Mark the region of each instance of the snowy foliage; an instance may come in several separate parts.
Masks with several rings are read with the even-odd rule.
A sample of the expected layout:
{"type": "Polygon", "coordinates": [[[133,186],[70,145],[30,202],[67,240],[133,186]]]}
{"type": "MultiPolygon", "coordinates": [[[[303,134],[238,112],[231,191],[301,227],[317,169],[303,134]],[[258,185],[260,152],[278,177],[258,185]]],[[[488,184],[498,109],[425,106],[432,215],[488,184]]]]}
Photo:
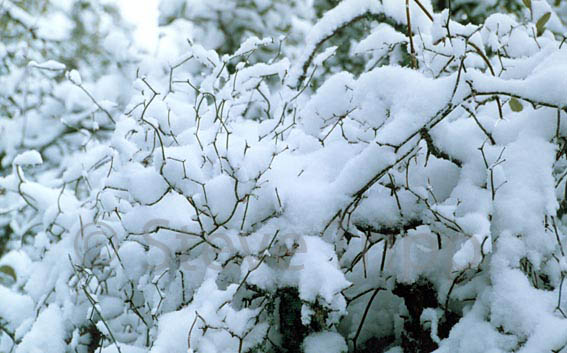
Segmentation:
{"type": "Polygon", "coordinates": [[[156,54],[141,53],[131,47],[125,30],[114,23],[112,12],[94,2],[56,1],[53,9],[26,8],[7,0],[0,2],[0,15],[12,32],[0,46],[0,156],[0,352],[250,352],[464,352],[567,352],[567,302],[563,283],[567,270],[567,218],[567,80],[566,5],[552,0],[507,1],[499,8],[482,1],[472,10],[459,0],[452,12],[426,0],[345,0],[327,7],[331,1],[236,1],[161,0],[161,38],[156,54]],[[61,34],[41,25],[44,17],[57,18],[61,34]],[[469,24],[472,11],[482,17],[469,24]]]}

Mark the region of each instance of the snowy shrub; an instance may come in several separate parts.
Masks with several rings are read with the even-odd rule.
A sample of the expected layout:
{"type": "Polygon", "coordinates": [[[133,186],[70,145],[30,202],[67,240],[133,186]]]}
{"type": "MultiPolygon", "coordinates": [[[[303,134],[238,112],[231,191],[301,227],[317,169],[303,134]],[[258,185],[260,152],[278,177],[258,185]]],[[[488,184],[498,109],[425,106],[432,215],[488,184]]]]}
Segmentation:
{"type": "Polygon", "coordinates": [[[160,0],[160,25],[170,25],[175,30],[183,30],[187,31],[186,35],[178,37],[183,41],[197,41],[208,49],[214,49],[220,54],[233,54],[249,37],[257,37],[274,45],[267,47],[263,46],[253,53],[249,51],[242,53],[249,56],[248,60],[253,61],[257,56],[266,61],[283,49],[286,56],[291,55],[290,51],[297,51],[301,49],[297,45],[307,33],[315,16],[311,0],[242,0],[220,1],[184,0],[160,0]],[[284,39],[287,45],[283,48],[282,43],[284,39]]]}
{"type": "Polygon", "coordinates": [[[116,109],[111,102],[125,106],[129,99],[127,92],[116,89],[117,83],[128,88],[130,80],[123,72],[126,58],[133,60],[126,52],[129,40],[125,28],[118,24],[116,10],[93,3],[82,1],[54,1],[50,2],[26,1],[13,2],[5,0],[0,7],[1,38],[0,49],[0,135],[0,156],[4,158],[0,167],[0,176],[10,172],[12,163],[17,154],[32,149],[39,151],[51,169],[61,165],[62,157],[76,150],[90,138],[97,138],[110,132],[111,115],[122,109],[116,109]],[[77,70],[71,77],[79,78],[78,71],[86,78],[84,85],[78,80],[68,80],[65,71],[77,70]],[[123,55],[114,55],[114,50],[122,51],[123,55]],[[93,101],[99,106],[99,110],[92,106],[93,101]]]}
{"type": "MultiPolygon", "coordinates": [[[[13,352],[370,352],[567,352],[567,304],[563,287],[567,264],[565,257],[567,197],[567,51],[564,4],[539,0],[511,2],[510,13],[485,13],[477,25],[445,9],[437,12],[430,1],[359,0],[327,1],[162,1],[160,7],[162,24],[159,50],[151,56],[129,49],[126,35],[110,33],[99,48],[93,42],[91,58],[78,57],[75,65],[19,39],[10,44],[30,49],[34,56],[17,57],[4,46],[3,99],[0,124],[2,161],[0,211],[3,251],[0,261],[0,351],[13,352]],[[18,87],[25,72],[37,69],[42,73],[31,91],[18,87]],[[29,110],[17,108],[25,100],[29,110]]],[[[17,27],[22,9],[4,1],[2,10],[17,27]]]]}

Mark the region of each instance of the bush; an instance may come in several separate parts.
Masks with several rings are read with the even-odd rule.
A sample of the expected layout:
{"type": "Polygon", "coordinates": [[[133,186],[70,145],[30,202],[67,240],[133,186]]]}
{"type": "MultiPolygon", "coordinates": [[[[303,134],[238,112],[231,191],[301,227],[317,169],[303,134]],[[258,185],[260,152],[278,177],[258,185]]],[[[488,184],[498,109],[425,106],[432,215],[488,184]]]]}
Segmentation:
{"type": "MultiPolygon", "coordinates": [[[[126,34],[84,46],[75,56],[57,55],[35,46],[42,39],[15,37],[11,45],[26,48],[35,56],[5,56],[1,79],[6,91],[0,124],[3,133],[0,214],[4,254],[0,259],[0,351],[31,352],[347,352],[566,352],[567,317],[564,311],[566,181],[567,49],[565,42],[565,4],[542,1],[511,1],[500,4],[456,2],[450,11],[428,1],[352,0],[334,1],[258,1],[209,2],[164,0],[161,4],[161,35],[158,53],[148,55],[129,48],[126,34]],[[31,91],[16,87],[22,70],[41,76],[31,91]]],[[[14,28],[26,31],[15,15],[23,8],[6,1],[1,10],[14,28]]],[[[54,48],[68,48],[61,41],[48,40],[54,48]]]]}

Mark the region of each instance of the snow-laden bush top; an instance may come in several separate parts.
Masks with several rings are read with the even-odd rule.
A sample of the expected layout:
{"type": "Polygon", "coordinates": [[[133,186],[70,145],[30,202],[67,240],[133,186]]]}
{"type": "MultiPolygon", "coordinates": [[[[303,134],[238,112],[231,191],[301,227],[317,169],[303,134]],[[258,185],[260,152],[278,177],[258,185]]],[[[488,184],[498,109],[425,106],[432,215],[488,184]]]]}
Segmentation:
{"type": "MultiPolygon", "coordinates": [[[[297,352],[558,352],[567,350],[567,319],[563,282],[566,269],[565,249],[567,106],[567,45],[564,38],[564,5],[538,1],[518,1],[516,14],[490,13],[481,25],[461,23],[449,10],[435,12],[430,1],[344,0],[314,22],[312,2],[223,1],[161,1],[163,23],[160,49],[155,56],[129,52],[123,38],[111,37],[103,48],[119,64],[93,71],[82,65],[74,67],[51,58],[30,56],[24,66],[8,55],[1,78],[7,98],[38,101],[27,110],[7,106],[1,116],[3,168],[0,184],[0,218],[5,252],[0,259],[0,351],[13,352],[297,352]],[[16,88],[20,70],[47,72],[43,90],[30,91],[16,88]],[[363,33],[364,37],[349,38],[349,56],[329,42],[346,33],[363,33]],[[288,42],[278,34],[281,22],[293,29],[288,42]],[[215,43],[199,38],[204,32],[215,36],[215,43]],[[361,63],[356,75],[342,69],[361,63]],[[226,21],[236,26],[230,30],[220,27],[226,21]],[[354,32],[347,29],[365,23],[354,32]]],[[[1,10],[17,22],[21,9],[6,1],[1,10]]]]}

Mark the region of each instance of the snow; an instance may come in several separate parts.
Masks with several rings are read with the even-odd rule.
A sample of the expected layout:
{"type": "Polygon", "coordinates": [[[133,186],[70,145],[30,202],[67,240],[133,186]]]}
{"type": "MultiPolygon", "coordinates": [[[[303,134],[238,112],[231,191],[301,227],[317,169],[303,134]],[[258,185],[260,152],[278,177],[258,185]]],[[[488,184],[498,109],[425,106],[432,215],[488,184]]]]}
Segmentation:
{"type": "Polygon", "coordinates": [[[149,168],[141,168],[137,166],[133,166],[127,174],[127,186],[129,191],[134,199],[142,204],[153,204],[163,197],[168,188],[167,184],[158,172],[149,168]]]}
{"type": "Polygon", "coordinates": [[[56,12],[54,13],[45,15],[37,19],[37,31],[39,36],[47,40],[62,41],[70,38],[70,35],[74,27],[74,23],[64,14],[60,12],[56,12]]]}
{"type": "Polygon", "coordinates": [[[266,38],[260,39],[256,37],[250,37],[243,42],[240,47],[233,55],[235,57],[248,54],[257,49],[258,47],[267,45],[273,43],[273,39],[271,38],[266,38]]]}
{"type": "Polygon", "coordinates": [[[0,286],[0,297],[3,299],[0,302],[0,316],[9,322],[13,328],[17,328],[24,320],[32,315],[34,306],[33,300],[28,296],[15,293],[9,289],[1,285],[0,286]]]}
{"type": "Polygon", "coordinates": [[[326,61],[329,58],[334,55],[338,47],[337,46],[333,46],[326,49],[321,53],[316,56],[313,60],[313,64],[316,66],[321,66],[325,60],[326,61]]]}
{"type": "Polygon", "coordinates": [[[312,334],[305,338],[303,345],[304,353],[316,353],[320,352],[337,353],[344,353],[348,351],[346,343],[343,337],[339,334],[335,332],[321,332],[312,334]]]}
{"type": "Polygon", "coordinates": [[[80,75],[78,71],[76,70],[71,70],[68,74],[68,76],[71,81],[72,82],[77,85],[81,85],[82,84],[82,80],[80,75]]]}
{"type": "Polygon", "coordinates": [[[379,24],[368,37],[358,43],[353,53],[361,54],[370,51],[378,51],[377,56],[381,56],[387,53],[388,48],[394,44],[407,42],[407,38],[401,33],[397,32],[394,28],[387,24],[379,24]]]}
{"type": "Polygon", "coordinates": [[[399,353],[417,337],[432,342],[438,353],[523,352],[560,351],[567,341],[566,297],[564,288],[566,225],[567,48],[561,36],[567,4],[533,0],[531,9],[496,14],[489,0],[466,4],[475,19],[464,19],[463,3],[436,14],[429,0],[405,1],[345,0],[320,15],[312,1],[260,0],[248,1],[162,0],[159,12],[143,14],[145,7],[158,7],[158,2],[131,3],[126,15],[146,17],[154,32],[136,40],[99,5],[92,3],[75,12],[75,0],[56,0],[41,10],[20,8],[9,0],[0,5],[9,32],[1,46],[0,90],[9,100],[0,100],[0,265],[14,269],[16,280],[0,275],[0,352],[84,352],[93,326],[104,335],[95,350],[105,352],[225,352],[274,351],[274,345],[296,345],[288,351],[343,353],[374,348],[375,341],[388,342],[387,352],[399,353]],[[307,337],[296,343],[284,329],[286,320],[306,326],[307,337]],[[551,19],[538,37],[534,22],[548,11],[551,19]],[[407,36],[407,9],[411,17],[413,38],[407,36]],[[512,109],[511,98],[521,102],[522,110],[512,109]],[[86,31],[74,31],[70,41],[77,20],[86,31]],[[411,38],[416,62],[409,57],[411,38]]]}
{"type": "Polygon", "coordinates": [[[340,2],[336,7],[326,13],[323,17],[311,30],[306,38],[303,53],[298,63],[292,70],[288,80],[290,86],[295,86],[302,74],[303,67],[308,61],[313,52],[317,49],[321,42],[335,31],[350,21],[366,13],[378,13],[380,9],[378,2],[370,0],[346,0],[340,2]]]}
{"type": "Polygon", "coordinates": [[[32,262],[27,253],[22,250],[12,250],[3,255],[0,259],[0,266],[7,266],[11,267],[14,271],[16,275],[16,279],[18,284],[23,284],[27,280],[32,262]]]}
{"type": "Polygon", "coordinates": [[[38,151],[34,150],[29,150],[20,154],[14,158],[14,162],[13,160],[14,165],[33,165],[42,164],[43,162],[41,155],[38,151]]]}
{"type": "MultiPolygon", "coordinates": [[[[203,283],[193,299],[193,303],[189,306],[177,311],[171,312],[162,316],[159,321],[158,338],[155,343],[150,352],[155,353],[167,352],[178,353],[187,353],[188,335],[191,343],[191,350],[196,351],[195,347],[202,345],[207,346],[207,342],[201,343],[203,335],[201,328],[205,324],[196,318],[197,313],[202,317],[206,319],[214,317],[214,313],[215,307],[227,299],[236,288],[232,288],[228,291],[224,292],[217,289],[214,282],[217,275],[214,271],[209,270],[203,283]],[[191,331],[189,330],[194,320],[197,326],[191,331]]],[[[230,340],[230,336],[228,337],[216,336],[224,340],[230,340]]],[[[217,323],[213,320],[210,324],[217,323]]],[[[227,343],[220,341],[218,344],[227,343]]]]}
{"type": "Polygon", "coordinates": [[[377,140],[381,143],[386,143],[394,145],[398,145],[407,138],[409,133],[414,133],[434,116],[450,99],[453,88],[453,78],[451,77],[433,80],[407,68],[389,67],[374,69],[361,77],[357,83],[360,92],[369,92],[376,91],[382,102],[396,119],[392,119],[386,124],[377,140]],[[426,96],[419,94],[423,90],[432,93],[426,96]],[[377,88],[372,89],[376,82],[380,83],[377,88]]]}
{"type": "Polygon", "coordinates": [[[29,14],[18,6],[14,5],[10,0],[7,0],[2,3],[2,9],[9,13],[10,16],[14,18],[28,28],[33,28],[35,24],[36,20],[29,14]]]}
{"type": "Polygon", "coordinates": [[[281,79],[289,67],[289,62],[286,58],[279,61],[271,64],[259,63],[255,65],[239,70],[239,74],[236,79],[235,87],[239,87],[242,85],[247,88],[249,88],[258,85],[258,78],[271,76],[277,74],[281,79]]]}
{"type": "Polygon", "coordinates": [[[454,327],[449,337],[442,342],[441,348],[434,352],[439,353],[459,352],[468,353],[495,352],[504,352],[512,350],[517,345],[517,340],[514,336],[497,331],[490,323],[484,320],[484,316],[487,314],[488,310],[484,305],[477,303],[473,307],[454,327]]]}
{"type": "MultiPolygon", "coordinates": [[[[106,0],[119,6],[122,16],[136,27],[134,33],[134,37],[136,41],[137,45],[151,52],[155,50],[158,39],[158,24],[157,11],[158,5],[161,5],[159,0],[146,0],[142,1],[132,0],[106,0]]],[[[161,1],[161,3],[168,3],[165,1],[161,1]]]]}
{"type": "Polygon", "coordinates": [[[354,84],[352,75],[346,72],[342,72],[332,76],[322,85],[309,103],[302,109],[301,114],[304,118],[302,123],[306,132],[315,135],[321,133],[321,129],[325,124],[326,120],[332,117],[345,115],[349,110],[350,102],[352,99],[352,93],[347,89],[354,84]],[[337,97],[331,101],[326,100],[328,96],[337,97]]]}
{"type": "Polygon", "coordinates": [[[45,62],[41,63],[37,63],[37,62],[33,60],[29,62],[28,66],[47,70],[51,70],[55,71],[60,70],[65,70],[66,66],[65,64],[58,62],[54,60],[49,60],[45,62]]]}
{"type": "MultiPolygon", "coordinates": [[[[534,255],[540,251],[546,252],[555,244],[550,241],[542,241],[541,236],[544,228],[539,219],[545,214],[553,214],[557,206],[554,196],[554,184],[551,174],[554,153],[553,146],[544,140],[533,137],[526,137],[523,139],[512,143],[506,151],[504,169],[507,181],[498,192],[495,199],[496,214],[497,218],[494,224],[499,231],[509,231],[513,233],[521,233],[526,235],[527,244],[530,248],[530,252],[534,255]]],[[[530,259],[537,264],[540,260],[535,257],[530,259]]]]}
{"type": "Polygon", "coordinates": [[[187,217],[193,214],[194,210],[184,197],[176,193],[167,193],[158,204],[147,206],[137,206],[123,218],[123,225],[129,232],[138,233],[150,232],[160,226],[165,226],[177,229],[183,229],[191,231],[195,224],[187,224],[187,217]]]}
{"type": "Polygon", "coordinates": [[[530,338],[520,352],[534,352],[538,349],[551,349],[564,342],[563,338],[554,333],[558,330],[565,330],[567,323],[553,315],[555,304],[555,298],[549,293],[531,287],[523,274],[518,270],[503,270],[495,273],[498,277],[495,281],[495,289],[496,293],[492,299],[490,308],[492,312],[493,322],[508,332],[513,332],[530,338]]]}
{"type": "Polygon", "coordinates": [[[532,3],[531,10],[533,14],[533,18],[538,19],[542,17],[546,13],[551,13],[551,16],[547,23],[545,27],[559,33],[564,32],[566,29],[565,25],[562,23],[561,18],[557,15],[553,9],[548,3],[547,1],[541,0],[533,0],[532,3]]]}
{"type": "MultiPolygon", "coordinates": [[[[415,1],[409,1],[409,10],[413,33],[428,32],[431,25],[431,22],[415,1]]],[[[391,17],[397,22],[401,24],[407,25],[406,5],[404,1],[390,0],[385,0],[382,2],[383,6],[383,10],[385,14],[391,17]]],[[[432,6],[430,0],[419,1],[428,11],[430,13],[432,13],[432,6]]]]}
{"type": "Polygon", "coordinates": [[[65,351],[64,328],[62,313],[59,307],[55,304],[50,304],[47,308],[41,311],[37,319],[31,329],[23,338],[21,342],[16,349],[16,353],[33,353],[38,352],[53,353],[65,351]]]}
{"type": "Polygon", "coordinates": [[[504,90],[521,97],[538,102],[554,105],[564,105],[564,96],[563,92],[567,91],[567,49],[564,50],[556,52],[545,59],[534,69],[534,74],[527,79],[505,80],[495,77],[480,75],[478,71],[470,71],[470,78],[474,85],[475,89],[480,93],[487,92],[496,92],[504,90]]]}
{"type": "Polygon", "coordinates": [[[299,280],[298,286],[300,298],[307,301],[314,301],[319,296],[330,304],[336,301],[335,297],[339,294],[341,290],[347,287],[349,283],[338,268],[337,258],[333,255],[333,250],[331,246],[319,238],[312,236],[303,236],[304,249],[299,249],[292,259],[290,265],[294,269],[298,272],[299,280]]]}
{"type": "Polygon", "coordinates": [[[422,311],[420,318],[421,323],[428,322],[431,330],[431,337],[434,342],[438,344],[440,343],[440,339],[438,335],[438,326],[439,314],[435,309],[429,308],[427,308],[422,311]]]}
{"type": "Polygon", "coordinates": [[[143,353],[148,351],[146,349],[130,345],[124,344],[120,344],[117,346],[121,347],[119,352],[118,349],[115,345],[110,345],[102,349],[101,353],[143,353]]]}
{"type": "Polygon", "coordinates": [[[139,243],[131,241],[123,243],[118,252],[119,254],[127,276],[131,279],[139,278],[143,275],[147,268],[146,257],[145,259],[146,254],[144,248],[139,243]]]}
{"type": "Polygon", "coordinates": [[[231,215],[233,207],[236,202],[235,185],[234,180],[225,174],[221,174],[208,181],[204,186],[205,190],[201,202],[206,202],[214,215],[221,221],[227,220],[231,215]]]}

